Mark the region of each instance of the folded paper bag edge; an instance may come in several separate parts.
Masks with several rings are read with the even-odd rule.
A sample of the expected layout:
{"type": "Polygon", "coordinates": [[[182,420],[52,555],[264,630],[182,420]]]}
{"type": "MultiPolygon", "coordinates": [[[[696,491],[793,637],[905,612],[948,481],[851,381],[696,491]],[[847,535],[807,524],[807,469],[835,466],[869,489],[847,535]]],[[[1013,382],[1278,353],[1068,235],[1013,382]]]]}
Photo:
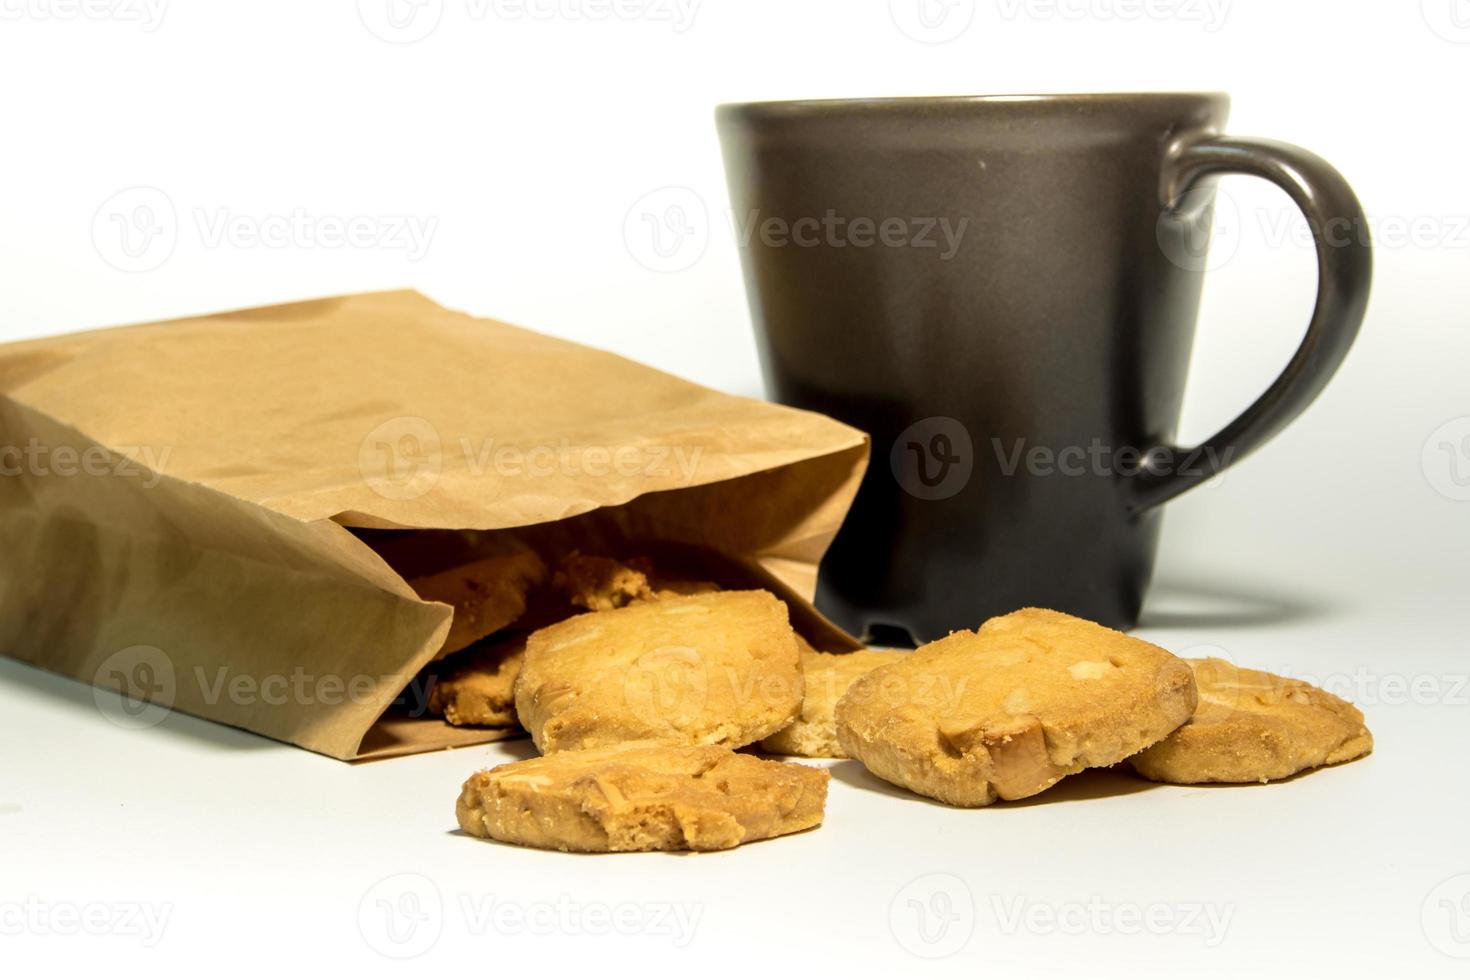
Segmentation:
{"type": "MultiPolygon", "coordinates": [[[[498,528],[545,522],[599,507],[621,505],[641,494],[710,483],[858,445],[865,433],[818,413],[720,392],[613,352],[441,306],[417,291],[402,289],[322,298],[75,333],[0,346],[0,380],[17,361],[46,357],[72,369],[48,385],[17,385],[16,398],[76,427],[102,444],[159,452],[169,472],[303,520],[330,519],[377,528],[498,528]],[[516,404],[519,396],[558,388],[549,364],[569,363],[592,390],[624,407],[622,392],[639,392],[636,436],[624,425],[569,433],[564,425],[480,412],[477,403],[516,404]],[[510,473],[498,466],[486,470],[485,448],[532,454],[570,437],[590,468],[594,453],[623,452],[650,464],[632,476],[616,472],[578,475],[578,460],[547,473],[510,473]],[[125,393],[146,382],[165,411],[117,413],[104,395],[85,396],[100,384],[125,393]],[[247,405],[263,396],[276,422],[220,411],[217,387],[237,386],[242,376],[255,381],[234,397],[247,405]],[[392,440],[427,441],[428,464],[403,466],[392,440]],[[258,439],[231,453],[219,437],[231,424],[246,432],[259,427],[258,439]],[[175,424],[168,407],[189,405],[200,400],[206,425],[175,424]],[[358,367],[322,376],[311,361],[327,365],[345,358],[358,367]],[[663,459],[688,449],[693,467],[676,472],[663,459]],[[385,368],[383,358],[409,377],[353,374],[385,368]],[[456,374],[484,382],[443,386],[433,381],[456,374]],[[498,394],[497,373],[520,380],[498,394]],[[407,486],[395,482],[399,471],[409,474],[407,486]],[[443,364],[460,366],[447,376],[443,364]]],[[[30,372],[32,382],[50,372],[30,372]]]]}
{"type": "MultiPolygon", "coordinates": [[[[32,665],[207,720],[238,727],[341,759],[353,758],[365,734],[447,637],[452,609],[422,600],[366,543],[332,522],[301,522],[216,490],[162,474],[156,482],[142,469],[79,477],[24,471],[0,484],[0,566],[0,652],[32,665]],[[306,700],[272,703],[273,693],[303,682],[310,686],[306,700]],[[151,685],[144,690],[131,687],[140,676],[151,685]],[[317,629],[339,640],[323,645],[317,629]],[[339,689],[356,684],[352,697],[339,689]]],[[[37,435],[47,446],[105,450],[74,429],[7,397],[0,397],[0,432],[37,435]]]]}
{"type": "MultiPolygon", "coordinates": [[[[682,386],[684,390],[703,392],[738,416],[749,408],[754,415],[744,417],[743,422],[773,430],[775,443],[793,434],[789,428],[800,428],[807,444],[747,453],[741,465],[731,465],[732,475],[747,475],[820,464],[818,460],[851,456],[840,465],[844,473],[850,466],[858,478],[869,457],[869,439],[864,433],[824,416],[719,393],[641,365],[639,369],[682,386]],[[752,469],[750,463],[758,454],[767,457],[752,469]]],[[[203,500],[234,502],[229,512],[259,511],[256,520],[271,520],[264,515],[274,515],[272,522],[282,529],[297,525],[302,535],[314,534],[337,538],[337,548],[356,552],[352,561],[338,568],[366,585],[393,594],[409,606],[419,608],[436,620],[443,610],[430,611],[434,604],[424,603],[413,594],[407,583],[330,515],[306,519],[200,480],[191,480],[159,471],[156,475],[173,487],[172,499],[191,500],[200,507],[203,500]]],[[[378,705],[374,718],[365,724],[349,722],[342,716],[302,719],[301,731],[283,734],[277,726],[264,724],[248,716],[192,710],[185,704],[178,709],[211,720],[243,728],[342,759],[360,758],[363,741],[381,716],[383,705],[378,705]]],[[[820,503],[825,515],[814,533],[808,525],[800,538],[790,538],[751,556],[788,558],[796,565],[811,567],[834,533],[857,488],[852,479],[839,490],[820,503]]],[[[49,436],[59,444],[64,441],[105,448],[105,444],[66,419],[26,403],[23,385],[8,387],[5,402],[54,426],[49,436]]],[[[415,655],[397,654],[397,668],[390,675],[406,684],[422,665],[416,661],[431,659],[436,647],[418,631],[415,655]]],[[[116,335],[116,331],[158,329],[161,324],[140,324],[135,326],[95,331],[56,340],[62,346],[86,344],[100,334],[116,335]]],[[[226,319],[271,319],[285,314],[280,307],[257,307],[215,317],[226,319]]],[[[35,656],[23,656],[19,658],[87,681],[87,669],[75,671],[47,662],[43,651],[35,656]]],[[[399,290],[369,296],[389,297],[421,303],[447,315],[445,311],[416,292],[399,290]]],[[[19,348],[43,349],[48,341],[23,341],[0,350],[0,378],[7,377],[5,355],[19,348]]],[[[337,297],[286,306],[298,314],[305,307],[320,308],[321,304],[339,306],[355,297],[337,297]]],[[[687,488],[653,486],[626,497],[629,502],[651,494],[687,488]]],[[[591,506],[577,505],[578,513],[621,506],[616,500],[607,502],[590,502],[591,506]]],[[[733,477],[722,473],[691,484],[690,487],[717,484],[733,477]]],[[[427,528],[460,528],[462,523],[439,522],[422,525],[427,528]]],[[[485,529],[522,526],[535,521],[516,524],[495,523],[485,529]]],[[[213,317],[190,317],[171,322],[209,320],[213,317]]],[[[524,328],[501,325],[524,334],[534,335],[524,328]]],[[[440,622],[425,625],[447,628],[447,616],[440,622]]],[[[610,352],[607,356],[632,365],[627,359],[610,352]]],[[[801,592],[805,583],[794,583],[778,575],[801,592]]],[[[216,610],[223,622],[229,622],[223,608],[216,610]]],[[[76,577],[75,568],[63,571],[63,576],[76,577]]],[[[555,341],[571,347],[581,347],[568,341],[555,341]]],[[[466,320],[474,320],[462,314],[454,314],[466,320]]],[[[124,480],[111,486],[126,485],[124,480]]]]}

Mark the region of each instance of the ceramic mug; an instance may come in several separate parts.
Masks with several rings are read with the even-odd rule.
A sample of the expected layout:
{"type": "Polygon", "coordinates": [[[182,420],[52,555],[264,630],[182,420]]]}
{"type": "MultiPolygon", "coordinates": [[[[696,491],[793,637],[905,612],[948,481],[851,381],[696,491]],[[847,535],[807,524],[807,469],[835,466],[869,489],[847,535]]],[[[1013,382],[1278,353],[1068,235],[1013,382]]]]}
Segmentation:
{"type": "Polygon", "coordinates": [[[922,642],[1028,604],[1059,609],[1124,629],[1136,623],[1154,561],[1163,504],[1245,457],[1298,416],[1330,380],[1356,337],[1369,295],[1371,256],[1363,211],[1345,180],[1320,157],[1285,143],[1223,135],[1229,104],[1226,95],[1178,93],[886,99],[725,105],[716,110],[731,199],[765,377],[775,400],[829,414],[870,432],[875,454],[857,501],[822,565],[818,602],[837,622],[860,635],[893,626],[922,642]],[[1189,450],[1174,445],[1207,254],[1216,178],[1226,173],[1261,176],[1284,189],[1308,219],[1316,240],[1319,280],[1315,310],[1300,348],[1270,388],[1216,436],[1189,450]]]}

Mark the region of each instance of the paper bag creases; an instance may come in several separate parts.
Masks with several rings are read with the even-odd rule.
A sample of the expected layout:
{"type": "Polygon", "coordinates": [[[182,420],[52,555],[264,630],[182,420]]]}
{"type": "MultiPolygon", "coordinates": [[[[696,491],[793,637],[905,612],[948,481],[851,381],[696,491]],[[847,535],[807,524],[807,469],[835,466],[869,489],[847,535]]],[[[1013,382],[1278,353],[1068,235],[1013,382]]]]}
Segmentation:
{"type": "Polygon", "coordinates": [[[383,716],[442,644],[450,624],[450,607],[422,601],[382,558],[347,528],[482,530],[564,527],[569,544],[589,528],[626,540],[664,540],[708,547],[762,567],[799,607],[811,597],[816,565],[845,513],[867,461],[866,437],[825,417],[717,393],[600,351],[443,309],[414,292],[394,292],[342,297],[0,346],[0,652],[73,677],[344,759],[380,756],[487,740],[502,733],[453,729],[435,720],[383,716]]]}

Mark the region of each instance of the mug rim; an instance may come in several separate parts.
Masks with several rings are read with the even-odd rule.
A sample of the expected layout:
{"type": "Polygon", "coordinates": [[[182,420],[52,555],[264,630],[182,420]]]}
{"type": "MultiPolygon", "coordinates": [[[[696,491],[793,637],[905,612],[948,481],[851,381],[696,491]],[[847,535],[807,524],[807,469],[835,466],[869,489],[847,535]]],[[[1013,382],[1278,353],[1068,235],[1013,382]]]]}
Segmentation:
{"type": "Polygon", "coordinates": [[[868,97],[726,102],[716,106],[718,116],[751,115],[789,116],[840,111],[875,111],[922,108],[956,108],[965,106],[1072,105],[1119,106],[1130,104],[1214,104],[1229,105],[1230,97],[1225,91],[1194,91],[987,94],[973,95],[868,97]]]}

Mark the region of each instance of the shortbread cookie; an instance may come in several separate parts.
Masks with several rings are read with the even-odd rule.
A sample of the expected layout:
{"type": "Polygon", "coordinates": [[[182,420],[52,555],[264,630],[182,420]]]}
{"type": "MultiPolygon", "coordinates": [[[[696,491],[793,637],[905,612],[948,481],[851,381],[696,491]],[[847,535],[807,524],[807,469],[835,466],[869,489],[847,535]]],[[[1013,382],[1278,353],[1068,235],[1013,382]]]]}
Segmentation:
{"type": "Polygon", "coordinates": [[[470,835],[534,847],[578,852],[719,850],[816,827],[822,820],[829,778],[827,771],[797,764],[768,761],[715,746],[678,746],[640,741],[614,747],[561,753],[504,765],[475,774],[465,783],[455,809],[460,827],[470,835]]]}
{"type": "Polygon", "coordinates": [[[632,558],[625,562],[605,557],[585,555],[574,552],[560,562],[553,579],[553,586],[562,592],[573,606],[592,611],[603,611],[623,607],[637,602],[716,591],[719,587],[708,582],[667,579],[657,574],[649,558],[632,558]]]}
{"type": "Polygon", "coordinates": [[[451,725],[505,727],[517,724],[514,702],[514,685],[521,668],[526,642],[526,633],[503,638],[493,638],[474,645],[444,660],[439,666],[442,671],[430,688],[427,711],[443,717],[451,725]]]}
{"type": "Polygon", "coordinates": [[[1268,782],[1321,766],[1353,760],[1369,753],[1374,744],[1361,712],[1349,702],[1309,684],[1265,672],[1241,668],[1217,658],[1188,661],[1193,669],[1199,693],[1199,704],[1192,718],[1169,736],[1129,760],[1134,770],[1150,780],[1179,784],[1268,782]]]}
{"type": "Polygon", "coordinates": [[[574,606],[591,611],[604,611],[622,607],[640,599],[651,598],[653,594],[648,579],[651,568],[646,559],[636,559],[626,562],[599,556],[584,555],[574,552],[560,562],[553,577],[553,586],[562,592],[574,606]]]}
{"type": "Polygon", "coordinates": [[[1028,797],[1085,768],[1113,765],[1164,737],[1188,719],[1197,704],[1193,676],[1187,664],[1161,648],[1084,620],[1048,610],[1026,609],[988,621],[976,632],[956,632],[857,679],[835,709],[840,744],[876,775],[921,794],[958,806],[984,806],[996,800],[1028,797]]]}
{"type": "Polygon", "coordinates": [[[733,591],[672,598],[577,616],[531,634],[516,691],[517,715],[543,753],[591,748],[647,738],[687,745],[719,744],[734,748],[754,742],[782,728],[798,715],[803,691],[795,639],[784,604],[766,591],[733,591]]]}
{"type": "Polygon", "coordinates": [[[843,654],[823,653],[803,648],[800,655],[804,692],[800,716],[789,725],[759,743],[762,750],[770,753],[818,758],[848,758],[836,737],[835,706],[854,681],[870,671],[897,661],[908,654],[892,651],[864,650],[843,654]]]}
{"type": "Polygon", "coordinates": [[[443,571],[411,579],[408,583],[422,599],[447,603],[455,608],[448,637],[439,653],[441,657],[458,651],[515,623],[527,611],[527,593],[547,576],[547,569],[541,558],[529,548],[517,547],[504,554],[487,557],[443,571]]]}

